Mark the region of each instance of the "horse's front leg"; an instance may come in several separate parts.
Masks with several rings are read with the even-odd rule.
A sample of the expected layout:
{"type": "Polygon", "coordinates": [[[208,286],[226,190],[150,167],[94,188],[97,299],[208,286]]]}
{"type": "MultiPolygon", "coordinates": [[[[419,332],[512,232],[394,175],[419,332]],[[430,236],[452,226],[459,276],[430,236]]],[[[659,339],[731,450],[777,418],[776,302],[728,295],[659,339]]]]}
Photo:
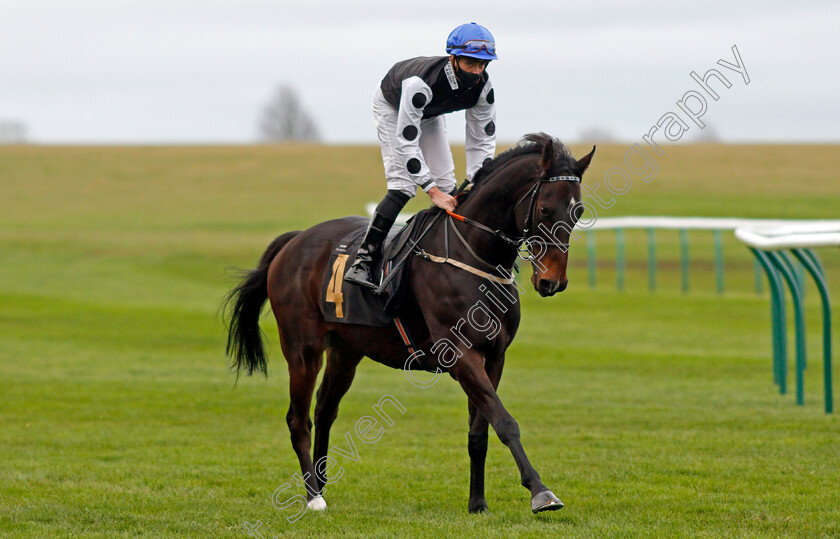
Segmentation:
{"type": "MultiPolygon", "coordinates": [[[[521,484],[531,492],[531,506],[533,513],[562,508],[563,504],[542,482],[537,472],[530,463],[521,444],[519,426],[515,420],[504,407],[496,392],[493,384],[483,366],[483,358],[477,353],[471,350],[458,360],[451,370],[451,374],[459,383],[477,410],[493,427],[502,443],[509,448],[520,472],[521,484]]],[[[483,487],[483,461],[482,463],[481,483],[483,487]]],[[[486,454],[486,439],[483,454],[486,454]]],[[[471,472],[476,472],[474,466],[471,472]]]]}
{"type": "MultiPolygon", "coordinates": [[[[470,482],[470,494],[468,508],[471,513],[487,512],[488,507],[485,497],[485,465],[488,442],[488,422],[484,415],[478,412],[476,405],[470,399],[468,403],[469,409],[469,420],[470,428],[468,438],[468,450],[471,465],[470,482]]],[[[498,387],[504,364],[504,353],[497,360],[487,363],[486,368],[488,376],[495,391],[498,387]]]]}

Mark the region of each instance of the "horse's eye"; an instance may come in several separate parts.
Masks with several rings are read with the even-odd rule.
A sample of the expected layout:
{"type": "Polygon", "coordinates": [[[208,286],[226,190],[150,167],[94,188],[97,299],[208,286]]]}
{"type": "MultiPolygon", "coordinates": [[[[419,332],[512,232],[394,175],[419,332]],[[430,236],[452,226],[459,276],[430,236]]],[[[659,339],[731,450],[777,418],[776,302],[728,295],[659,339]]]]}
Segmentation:
{"type": "Polygon", "coordinates": [[[540,209],[540,215],[545,216],[549,215],[554,212],[553,211],[552,209],[545,206],[541,206],[540,209]]]}
{"type": "Polygon", "coordinates": [[[570,212],[574,222],[577,222],[582,217],[584,210],[584,208],[580,205],[575,205],[570,208],[571,212],[570,212]]]}

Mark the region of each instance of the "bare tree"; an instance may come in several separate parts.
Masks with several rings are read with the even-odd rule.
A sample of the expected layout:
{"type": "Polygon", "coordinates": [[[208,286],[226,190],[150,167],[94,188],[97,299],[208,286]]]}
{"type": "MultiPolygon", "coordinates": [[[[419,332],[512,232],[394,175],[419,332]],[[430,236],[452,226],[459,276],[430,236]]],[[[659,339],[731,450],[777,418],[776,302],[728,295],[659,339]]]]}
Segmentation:
{"type": "Polygon", "coordinates": [[[291,86],[281,85],[275,91],[268,103],[263,110],[260,125],[260,129],[263,139],[274,142],[303,141],[320,141],[320,133],[318,128],[311,116],[303,107],[296,92],[291,86]]]}
{"type": "Polygon", "coordinates": [[[695,134],[690,141],[691,142],[709,144],[721,143],[721,137],[718,131],[713,126],[706,124],[705,128],[695,134]]]}
{"type": "Polygon", "coordinates": [[[0,119],[0,144],[22,144],[27,142],[27,132],[26,127],[22,122],[9,120],[4,120],[0,119]]]}

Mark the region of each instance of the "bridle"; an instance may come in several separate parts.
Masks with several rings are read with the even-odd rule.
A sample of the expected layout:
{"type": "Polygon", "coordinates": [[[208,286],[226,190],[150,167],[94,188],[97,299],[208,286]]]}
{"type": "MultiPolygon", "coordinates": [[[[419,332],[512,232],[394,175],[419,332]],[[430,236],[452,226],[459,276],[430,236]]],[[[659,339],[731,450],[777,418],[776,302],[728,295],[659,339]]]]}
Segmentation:
{"type": "MultiPolygon", "coordinates": [[[[444,213],[437,213],[425,229],[414,241],[408,251],[379,286],[378,292],[382,291],[397,272],[396,268],[400,267],[412,253],[425,260],[440,264],[448,264],[483,278],[502,284],[512,284],[516,279],[511,275],[514,270],[518,272],[518,268],[515,262],[503,278],[451,258],[449,254],[449,225],[453,220],[457,220],[488,233],[516,249],[517,256],[523,260],[534,261],[528,236],[533,226],[535,205],[541,188],[544,184],[562,181],[580,183],[580,177],[568,175],[539,177],[514,206],[514,219],[518,207],[529,198],[528,212],[521,236],[512,236],[466,217],[447,210],[445,212],[448,216],[444,223],[444,256],[430,254],[418,245],[420,241],[444,213]]],[[[492,273],[500,268],[491,264],[477,254],[452,222],[452,228],[457,238],[470,255],[492,273]]],[[[565,252],[568,248],[568,244],[550,243],[565,252]]],[[[459,190],[462,194],[468,185],[466,182],[459,190]]]]}
{"type": "MultiPolygon", "coordinates": [[[[513,208],[514,215],[521,204],[528,198],[529,203],[525,222],[521,232],[523,236],[511,236],[499,230],[494,230],[481,223],[446,210],[446,212],[450,217],[482,230],[493,235],[502,241],[516,248],[519,258],[526,261],[532,258],[529,234],[533,227],[535,207],[541,189],[544,184],[553,183],[562,181],[576,183],[581,183],[580,177],[571,175],[561,175],[557,176],[544,176],[537,179],[532,186],[519,200],[513,208]]],[[[552,243],[559,248],[567,250],[568,244],[552,243]]]]}

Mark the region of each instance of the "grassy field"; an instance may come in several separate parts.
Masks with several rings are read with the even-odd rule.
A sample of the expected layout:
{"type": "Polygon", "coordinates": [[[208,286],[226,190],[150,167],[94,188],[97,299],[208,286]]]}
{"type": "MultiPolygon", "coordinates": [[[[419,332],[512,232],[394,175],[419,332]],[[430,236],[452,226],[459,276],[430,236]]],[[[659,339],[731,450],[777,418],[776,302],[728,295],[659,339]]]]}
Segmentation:
{"type": "MultiPolygon", "coordinates": [[[[396,397],[406,410],[374,445],[357,442],[358,461],[341,460],[345,475],[327,489],[328,511],[287,522],[294,511],[273,508],[271,494],[299,472],[285,424],[288,379],[270,314],[262,319],[270,347],[270,378],[236,378],[226,369],[220,299],[234,285],[234,268],[250,268],[275,235],[341,215],[356,214],[384,192],[378,148],[318,146],[93,148],[0,146],[0,537],[111,536],[249,537],[245,525],[259,523],[262,537],[512,537],[827,537],[840,535],[840,422],[822,411],[819,308],[813,288],[807,294],[809,363],[805,407],[795,406],[792,395],[780,396],[772,382],[769,297],[755,293],[750,253],[727,234],[727,294],[715,294],[710,235],[692,234],[692,292],[680,293],[677,236],[662,235],[660,291],[646,291],[645,236],[629,234],[627,290],[615,291],[612,235],[599,236],[598,287],[588,288],[584,248],[573,247],[569,290],[544,300],[531,289],[523,297],[523,322],[509,355],[499,394],[521,426],[524,447],[545,482],[567,505],[562,511],[534,516],[509,452],[491,432],[487,469],[489,515],[467,515],[468,477],[466,398],[454,382],[444,379],[429,390],[412,386],[402,373],[364,361],[332,432],[335,446],[385,393],[396,397]]],[[[681,215],[836,219],[840,205],[840,149],[836,146],[696,146],[666,146],[655,181],[635,184],[606,215],[681,215]]],[[[599,146],[588,181],[622,163],[625,146],[599,146]]],[[[840,282],[840,251],[821,251],[837,305],[840,282]]],[[[462,151],[455,151],[457,170],[463,170],[462,151]]],[[[418,196],[410,210],[429,204],[418,196]]]]}

